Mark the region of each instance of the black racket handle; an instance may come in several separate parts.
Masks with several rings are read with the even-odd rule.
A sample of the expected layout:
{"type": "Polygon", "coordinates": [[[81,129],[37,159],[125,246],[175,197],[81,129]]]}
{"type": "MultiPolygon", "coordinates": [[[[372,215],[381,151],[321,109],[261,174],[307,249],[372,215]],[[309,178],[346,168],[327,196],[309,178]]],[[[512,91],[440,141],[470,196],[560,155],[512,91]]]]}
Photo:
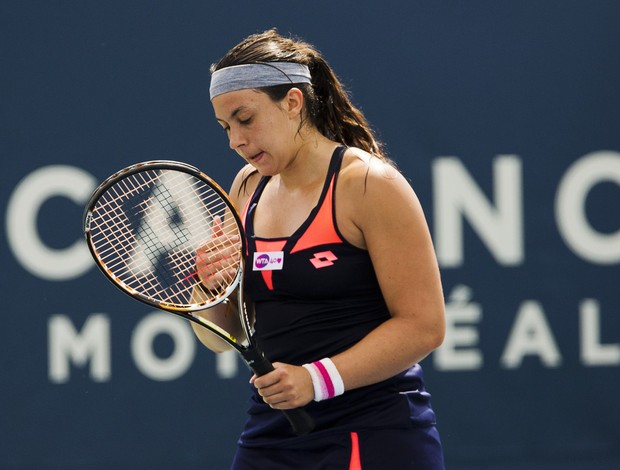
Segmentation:
{"type": "MultiPolygon", "coordinates": [[[[289,422],[293,430],[296,435],[304,435],[309,433],[314,429],[315,423],[311,416],[302,408],[281,410],[289,422]]],[[[249,366],[257,376],[262,376],[274,370],[272,363],[259,351],[253,347],[241,353],[249,366]]]]}

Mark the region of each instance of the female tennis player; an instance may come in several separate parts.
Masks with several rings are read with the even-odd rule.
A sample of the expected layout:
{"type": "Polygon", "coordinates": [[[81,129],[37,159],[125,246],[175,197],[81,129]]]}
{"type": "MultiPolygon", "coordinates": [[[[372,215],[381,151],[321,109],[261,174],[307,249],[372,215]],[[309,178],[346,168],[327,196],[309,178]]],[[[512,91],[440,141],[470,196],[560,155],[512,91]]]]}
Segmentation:
{"type": "MultiPolygon", "coordinates": [[[[249,412],[232,465],[234,470],[257,469],[444,469],[443,455],[435,417],[418,363],[442,343],[445,328],[443,297],[439,271],[425,217],[413,189],[384,152],[360,110],[355,107],[323,56],[310,44],[269,31],[247,37],[212,67],[210,94],[216,118],[227,134],[231,148],[247,162],[235,178],[229,193],[241,211],[247,240],[245,291],[254,304],[256,341],[276,368],[268,374],[251,378],[253,392],[249,412]],[[316,422],[314,432],[296,437],[280,410],[304,407],[316,422]]],[[[196,326],[194,331],[208,348],[222,349],[209,332],[196,326]]],[[[209,281],[208,266],[196,267],[207,289],[209,281]]]]}

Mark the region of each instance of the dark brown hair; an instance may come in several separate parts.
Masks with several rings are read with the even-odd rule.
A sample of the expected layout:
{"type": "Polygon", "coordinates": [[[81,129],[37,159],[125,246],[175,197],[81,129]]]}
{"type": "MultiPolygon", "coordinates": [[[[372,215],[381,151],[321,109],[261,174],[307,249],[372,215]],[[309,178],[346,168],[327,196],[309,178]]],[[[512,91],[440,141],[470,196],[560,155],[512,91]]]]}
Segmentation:
{"type": "Polygon", "coordinates": [[[273,101],[280,101],[293,86],[299,88],[304,95],[307,119],[325,136],[345,145],[360,148],[383,160],[391,163],[362,112],[352,104],[348,93],[319,51],[313,46],[301,40],[281,36],[274,28],[262,33],[251,35],[235,46],[215,64],[211,65],[211,73],[230,66],[266,62],[293,62],[308,65],[312,79],[312,84],[294,83],[261,88],[273,101]]]}

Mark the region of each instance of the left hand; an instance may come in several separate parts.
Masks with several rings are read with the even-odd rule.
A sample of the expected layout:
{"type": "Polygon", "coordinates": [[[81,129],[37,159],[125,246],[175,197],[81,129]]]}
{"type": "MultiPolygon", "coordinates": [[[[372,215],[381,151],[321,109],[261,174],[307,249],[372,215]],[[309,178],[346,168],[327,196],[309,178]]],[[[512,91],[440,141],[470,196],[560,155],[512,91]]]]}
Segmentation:
{"type": "Polygon", "coordinates": [[[275,370],[259,377],[255,375],[251,378],[250,382],[257,388],[258,392],[263,399],[270,407],[281,410],[302,407],[314,399],[314,391],[310,374],[305,368],[277,362],[273,364],[275,370]]]}
{"type": "Polygon", "coordinates": [[[212,290],[220,293],[223,286],[228,286],[236,275],[240,256],[241,258],[241,243],[238,235],[226,235],[223,228],[223,223],[221,217],[217,216],[213,218],[212,237],[208,242],[197,249],[195,258],[196,268],[196,272],[202,285],[207,291],[212,290]]]}

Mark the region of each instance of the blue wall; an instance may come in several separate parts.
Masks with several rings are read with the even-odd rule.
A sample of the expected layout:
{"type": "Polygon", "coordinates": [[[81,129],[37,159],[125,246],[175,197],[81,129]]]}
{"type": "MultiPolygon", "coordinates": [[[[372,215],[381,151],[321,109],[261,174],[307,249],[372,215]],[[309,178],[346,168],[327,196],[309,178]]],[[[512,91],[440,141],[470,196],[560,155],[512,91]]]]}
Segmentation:
{"type": "Polygon", "coordinates": [[[82,241],[80,221],[85,200],[98,182],[123,166],[149,159],[177,159],[198,166],[227,186],[242,161],[232,153],[213,118],[208,98],[209,65],[245,35],[275,26],[313,42],[325,55],[375,127],[423,202],[434,236],[444,282],[449,329],[444,347],[423,362],[451,469],[608,469],[620,467],[620,296],[620,211],[620,4],[614,1],[326,2],[317,0],[298,6],[290,2],[201,2],[7,1],[0,3],[0,154],[2,158],[0,219],[3,225],[0,274],[4,304],[0,334],[0,469],[90,468],[227,468],[244,415],[248,373],[233,355],[216,357],[196,344],[184,321],[151,311],[119,293],[93,267],[82,241]]]}

